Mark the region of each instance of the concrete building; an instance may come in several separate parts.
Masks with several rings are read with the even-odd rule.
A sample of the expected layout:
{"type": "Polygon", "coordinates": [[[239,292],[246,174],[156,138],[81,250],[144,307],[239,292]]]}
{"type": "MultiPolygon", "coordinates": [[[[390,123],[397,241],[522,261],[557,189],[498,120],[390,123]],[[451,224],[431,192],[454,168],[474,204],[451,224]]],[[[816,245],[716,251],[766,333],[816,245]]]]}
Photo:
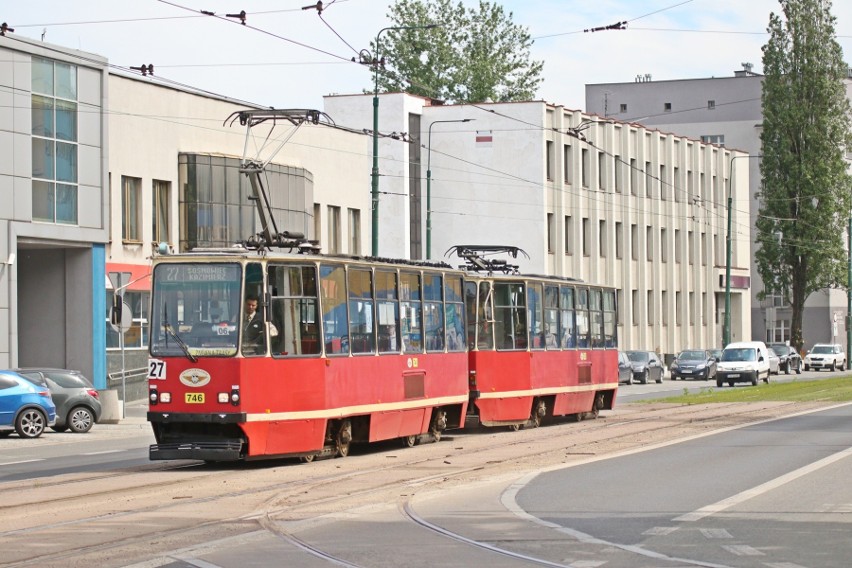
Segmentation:
{"type": "MultiPolygon", "coordinates": [[[[751,72],[751,64],[744,64],[743,69],[728,77],[655,81],[649,76],[637,76],[634,82],[586,85],[586,111],[602,117],[639,123],[724,147],[741,149],[744,153],[743,159],[732,159],[728,167],[734,171],[749,171],[750,196],[746,192],[734,196],[733,209],[739,213],[749,212],[748,222],[734,224],[733,239],[754,243],[756,238],[755,220],[759,210],[757,195],[761,186],[759,156],[761,151],[760,134],[762,126],[762,76],[751,72]]],[[[806,301],[803,317],[803,332],[806,348],[818,342],[845,343],[846,292],[842,290],[826,289],[811,295],[806,301]]],[[[763,301],[757,297],[765,290],[755,264],[753,260],[741,266],[735,258],[732,265],[749,270],[751,281],[751,338],[776,342],[789,341],[792,310],[779,295],[767,295],[763,301]]],[[[852,94],[852,81],[847,81],[847,92],[852,94]]]]}
{"type": "MultiPolygon", "coordinates": [[[[425,242],[426,217],[432,217],[432,258],[447,260],[443,253],[454,244],[504,244],[522,247],[531,257],[517,259],[522,271],[562,275],[619,287],[619,344],[625,348],[646,348],[672,354],[685,347],[719,346],[722,340],[726,221],[725,191],[728,186],[739,201],[749,194],[746,169],[731,171],[732,158],[743,153],[635,124],[616,122],[541,102],[445,106],[404,94],[380,95],[379,132],[410,132],[411,144],[387,139],[380,146],[380,252],[387,256],[401,254],[409,244],[413,259],[426,257],[413,243],[425,242]],[[423,185],[431,163],[431,211],[426,210],[423,185]]],[[[739,238],[734,242],[732,280],[732,339],[750,337],[750,308],[748,286],[749,239],[739,238]]],[[[365,95],[325,97],[325,111],[349,127],[372,123],[371,96],[365,95]]],[[[734,211],[736,227],[748,227],[748,209],[734,211]]]]}
{"type": "Polygon", "coordinates": [[[33,365],[76,368],[103,386],[105,375],[104,330],[105,251],[109,236],[109,196],[107,188],[107,61],[99,56],[11,36],[0,36],[0,368],[33,365]]]}

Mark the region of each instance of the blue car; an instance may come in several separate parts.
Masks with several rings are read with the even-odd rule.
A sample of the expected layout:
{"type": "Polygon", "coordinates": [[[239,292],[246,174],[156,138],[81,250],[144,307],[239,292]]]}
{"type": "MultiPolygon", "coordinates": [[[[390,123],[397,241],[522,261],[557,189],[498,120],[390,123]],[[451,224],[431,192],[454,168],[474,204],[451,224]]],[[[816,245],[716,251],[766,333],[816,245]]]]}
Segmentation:
{"type": "Polygon", "coordinates": [[[16,431],[21,438],[35,438],[40,436],[48,426],[54,425],[56,418],[56,408],[52,400],[50,392],[47,388],[38,386],[16,373],[3,370],[0,374],[0,438],[5,437],[16,431]]]}

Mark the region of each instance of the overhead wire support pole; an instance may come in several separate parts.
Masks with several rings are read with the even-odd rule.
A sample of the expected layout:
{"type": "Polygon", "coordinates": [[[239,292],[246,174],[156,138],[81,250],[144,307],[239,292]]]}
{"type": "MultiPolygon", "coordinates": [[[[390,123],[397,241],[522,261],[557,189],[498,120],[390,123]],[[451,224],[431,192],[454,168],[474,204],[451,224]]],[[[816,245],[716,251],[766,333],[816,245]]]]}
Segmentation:
{"type": "Polygon", "coordinates": [[[464,118],[465,119],[443,120],[432,121],[429,125],[428,130],[427,165],[427,192],[426,196],[427,200],[426,207],[426,260],[431,259],[431,228],[432,230],[431,215],[432,211],[431,204],[431,143],[432,125],[440,123],[467,123],[476,119],[464,118]]]}
{"type": "Polygon", "coordinates": [[[743,158],[749,159],[754,158],[761,158],[763,155],[735,155],[730,158],[728,191],[727,194],[727,223],[726,246],[725,291],[725,314],[723,328],[723,343],[722,348],[726,347],[731,341],[731,291],[730,287],[731,275],[732,249],[732,192],[734,159],[743,158]]]}
{"type": "Polygon", "coordinates": [[[378,145],[379,117],[378,78],[379,66],[383,64],[381,60],[380,37],[383,32],[391,30],[431,29],[438,27],[439,23],[413,26],[392,26],[383,28],[376,34],[375,52],[370,62],[374,69],[374,81],[372,146],[373,154],[371,174],[372,233],[371,244],[371,253],[373,257],[378,257],[379,215],[379,180],[378,145]]]}

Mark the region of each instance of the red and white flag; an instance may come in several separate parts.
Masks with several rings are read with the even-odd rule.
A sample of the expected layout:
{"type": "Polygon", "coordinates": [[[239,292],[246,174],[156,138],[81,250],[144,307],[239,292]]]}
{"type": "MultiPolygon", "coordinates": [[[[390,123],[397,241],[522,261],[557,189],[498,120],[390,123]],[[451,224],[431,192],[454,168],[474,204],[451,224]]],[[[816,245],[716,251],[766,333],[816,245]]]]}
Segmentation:
{"type": "Polygon", "coordinates": [[[491,129],[486,131],[476,131],[476,147],[481,148],[491,147],[493,139],[492,133],[491,129]]]}

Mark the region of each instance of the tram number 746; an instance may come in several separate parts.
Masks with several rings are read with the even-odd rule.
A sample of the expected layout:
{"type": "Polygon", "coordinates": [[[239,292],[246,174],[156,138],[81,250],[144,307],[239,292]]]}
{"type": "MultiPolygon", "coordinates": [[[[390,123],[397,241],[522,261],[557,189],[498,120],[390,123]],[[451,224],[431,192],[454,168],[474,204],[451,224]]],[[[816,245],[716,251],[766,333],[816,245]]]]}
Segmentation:
{"type": "Polygon", "coordinates": [[[203,404],[205,401],[205,393],[194,393],[190,392],[185,394],[185,402],[188,404],[203,404]]]}

